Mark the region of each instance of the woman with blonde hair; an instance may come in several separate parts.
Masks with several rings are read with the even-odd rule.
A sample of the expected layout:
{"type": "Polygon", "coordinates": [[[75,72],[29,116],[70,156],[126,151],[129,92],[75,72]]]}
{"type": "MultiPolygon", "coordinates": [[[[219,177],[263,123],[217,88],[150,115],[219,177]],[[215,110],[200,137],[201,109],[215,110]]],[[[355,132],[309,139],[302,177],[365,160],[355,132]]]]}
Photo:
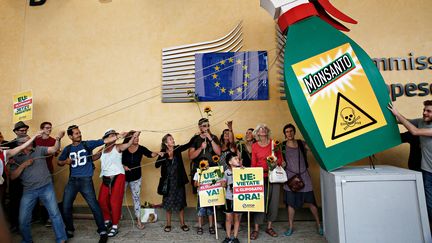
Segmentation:
{"type": "Polygon", "coordinates": [[[273,168],[277,165],[281,165],[282,161],[281,151],[277,150],[273,140],[270,138],[271,131],[266,124],[259,124],[253,132],[256,142],[252,146],[252,156],[251,167],[262,167],[264,171],[264,192],[266,200],[265,206],[266,208],[266,213],[256,213],[254,216],[254,229],[251,235],[251,239],[254,240],[258,238],[259,233],[259,224],[263,223],[265,216],[267,219],[267,226],[266,233],[273,237],[277,237],[278,235],[272,228],[272,222],[276,220],[278,211],[280,190],[281,184],[275,183],[269,183],[268,178],[269,169],[273,168]],[[267,163],[268,160],[273,162],[267,163]]]}

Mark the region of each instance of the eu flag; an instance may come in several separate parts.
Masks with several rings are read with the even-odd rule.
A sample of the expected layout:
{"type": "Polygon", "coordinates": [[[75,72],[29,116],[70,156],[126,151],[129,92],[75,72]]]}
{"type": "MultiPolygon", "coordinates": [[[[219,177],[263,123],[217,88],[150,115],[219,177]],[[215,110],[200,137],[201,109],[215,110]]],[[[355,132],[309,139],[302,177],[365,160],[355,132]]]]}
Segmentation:
{"type": "Polygon", "coordinates": [[[195,54],[195,93],[199,101],[217,101],[240,100],[268,100],[268,74],[267,51],[256,51],[254,52],[236,52],[214,53],[203,53],[195,54]]]}

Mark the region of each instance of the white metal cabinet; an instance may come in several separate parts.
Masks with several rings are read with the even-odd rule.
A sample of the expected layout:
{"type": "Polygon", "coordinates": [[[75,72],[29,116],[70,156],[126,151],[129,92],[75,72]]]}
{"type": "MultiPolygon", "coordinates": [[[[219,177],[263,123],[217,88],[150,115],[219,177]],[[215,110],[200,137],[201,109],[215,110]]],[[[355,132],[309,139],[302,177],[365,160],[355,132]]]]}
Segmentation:
{"type": "Polygon", "coordinates": [[[367,166],[357,166],[355,167],[345,167],[329,172],[321,169],[321,186],[323,217],[324,234],[329,243],[357,243],[372,242],[381,243],[389,242],[394,243],[432,242],[431,238],[423,185],[422,174],[414,171],[390,166],[377,166],[376,169],[371,169],[367,166]]]}

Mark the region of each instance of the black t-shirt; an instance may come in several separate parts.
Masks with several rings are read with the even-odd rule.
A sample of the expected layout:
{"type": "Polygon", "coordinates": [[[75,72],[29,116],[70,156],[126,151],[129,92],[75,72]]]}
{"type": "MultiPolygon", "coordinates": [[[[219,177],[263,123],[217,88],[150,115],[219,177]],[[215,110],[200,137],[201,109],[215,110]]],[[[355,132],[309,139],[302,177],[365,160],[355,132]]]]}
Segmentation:
{"type": "MultiPolygon", "coordinates": [[[[200,154],[194,159],[193,158],[194,165],[196,165],[197,166],[201,158],[203,157],[207,158],[209,162],[209,166],[216,166],[217,164],[213,162],[212,157],[213,155],[217,155],[216,154],[213,149],[211,142],[209,139],[202,138],[200,135],[196,136],[192,144],[192,146],[193,148],[198,149],[205,140],[207,142],[207,146],[205,150],[202,150],[200,154]]],[[[212,133],[211,137],[214,142],[218,145],[220,146],[220,144],[218,138],[214,135],[212,133]]]]}
{"type": "Polygon", "coordinates": [[[408,143],[410,144],[410,148],[408,162],[408,168],[412,170],[421,171],[421,159],[422,159],[420,143],[419,137],[412,135],[410,132],[400,133],[402,143],[408,143]]]}
{"type": "Polygon", "coordinates": [[[242,165],[245,167],[251,167],[251,155],[248,151],[245,144],[240,144],[237,149],[241,151],[242,165]]]}
{"type": "Polygon", "coordinates": [[[149,158],[153,157],[152,156],[152,151],[148,150],[146,147],[139,145],[138,150],[133,153],[129,152],[127,148],[126,150],[122,152],[122,164],[128,167],[132,170],[130,171],[125,171],[126,179],[129,182],[137,180],[141,178],[141,167],[137,167],[141,165],[142,155],[143,157],[143,155],[149,158]],[[134,169],[131,168],[136,168],[134,169]]]}

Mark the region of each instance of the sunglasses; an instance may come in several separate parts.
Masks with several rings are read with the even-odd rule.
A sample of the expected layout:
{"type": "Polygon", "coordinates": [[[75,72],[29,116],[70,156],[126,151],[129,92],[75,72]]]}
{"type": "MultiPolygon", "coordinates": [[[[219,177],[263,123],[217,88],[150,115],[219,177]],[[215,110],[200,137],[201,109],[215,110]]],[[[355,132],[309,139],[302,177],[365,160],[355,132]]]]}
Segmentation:
{"type": "Polygon", "coordinates": [[[208,124],[204,124],[200,125],[200,127],[210,127],[210,125],[208,124]]]}

